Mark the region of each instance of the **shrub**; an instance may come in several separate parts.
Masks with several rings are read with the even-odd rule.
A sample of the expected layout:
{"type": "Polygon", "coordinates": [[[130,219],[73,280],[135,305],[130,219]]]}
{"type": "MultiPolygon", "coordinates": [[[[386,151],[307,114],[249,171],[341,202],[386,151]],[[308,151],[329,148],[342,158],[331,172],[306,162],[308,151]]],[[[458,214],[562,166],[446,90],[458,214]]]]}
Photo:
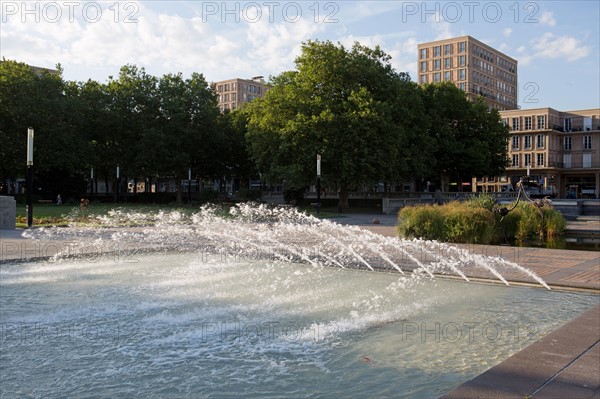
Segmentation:
{"type": "Polygon", "coordinates": [[[491,197],[487,195],[476,197],[463,203],[455,201],[441,206],[425,206],[405,207],[399,212],[398,231],[399,236],[409,238],[418,238],[459,243],[475,243],[480,244],[497,243],[507,241],[521,241],[534,238],[553,238],[562,234],[566,228],[566,223],[561,213],[553,209],[546,207],[539,208],[528,202],[520,202],[517,206],[509,205],[510,212],[503,217],[494,210],[497,206],[491,197]]]}
{"type": "Polygon", "coordinates": [[[482,208],[492,212],[497,205],[496,200],[492,196],[487,193],[480,193],[480,194],[472,197],[468,199],[465,203],[466,206],[474,208],[482,208]]]}
{"type": "Polygon", "coordinates": [[[566,229],[566,221],[562,214],[558,211],[554,209],[548,208],[542,208],[544,217],[544,229],[547,239],[554,238],[558,236],[563,235],[566,229]]]}
{"type": "Polygon", "coordinates": [[[444,240],[444,216],[441,207],[427,205],[425,206],[414,206],[402,208],[399,214],[398,233],[401,237],[412,238],[419,238],[435,240],[444,240]]]}
{"type": "Polygon", "coordinates": [[[455,205],[451,204],[446,206],[448,209],[445,213],[444,228],[446,240],[455,243],[470,243],[489,244],[493,236],[494,226],[494,217],[491,211],[484,208],[477,208],[473,207],[468,204],[462,205],[455,205]]]}

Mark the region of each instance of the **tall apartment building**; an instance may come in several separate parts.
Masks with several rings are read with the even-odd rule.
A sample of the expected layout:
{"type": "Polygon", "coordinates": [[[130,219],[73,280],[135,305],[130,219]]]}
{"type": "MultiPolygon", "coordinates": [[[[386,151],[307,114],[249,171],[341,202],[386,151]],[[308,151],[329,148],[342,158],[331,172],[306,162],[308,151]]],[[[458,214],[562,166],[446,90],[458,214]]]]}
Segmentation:
{"type": "Polygon", "coordinates": [[[595,109],[568,111],[559,111],[552,108],[539,108],[526,110],[509,110],[500,112],[503,122],[509,126],[510,132],[508,147],[509,166],[506,177],[477,181],[478,191],[500,191],[497,186],[510,183],[514,185],[521,177],[528,176],[531,182],[536,183],[548,193],[553,193],[562,198],[600,198],[600,109],[595,109]]]}
{"type": "Polygon", "coordinates": [[[211,87],[217,96],[219,109],[223,112],[226,110],[232,110],[237,108],[243,103],[251,101],[256,98],[263,96],[269,88],[262,76],[257,76],[250,79],[243,79],[237,78],[211,83],[211,87]]]}
{"type": "Polygon", "coordinates": [[[454,38],[418,44],[418,84],[433,83],[449,81],[467,93],[468,98],[472,100],[481,95],[491,108],[502,110],[517,109],[518,80],[517,75],[517,62],[518,61],[468,35],[454,38]]]}

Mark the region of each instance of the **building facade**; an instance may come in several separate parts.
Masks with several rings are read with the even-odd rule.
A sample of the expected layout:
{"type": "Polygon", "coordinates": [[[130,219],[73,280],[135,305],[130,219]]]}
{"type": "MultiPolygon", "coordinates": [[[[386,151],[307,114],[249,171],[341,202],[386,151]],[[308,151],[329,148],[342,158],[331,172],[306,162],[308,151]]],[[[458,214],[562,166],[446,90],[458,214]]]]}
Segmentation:
{"type": "Polygon", "coordinates": [[[454,38],[418,44],[418,83],[422,84],[449,81],[467,93],[467,97],[472,100],[481,95],[486,103],[492,108],[503,110],[517,109],[518,88],[517,67],[518,61],[470,36],[463,36],[454,38]]]}
{"type": "Polygon", "coordinates": [[[211,88],[217,95],[219,109],[223,112],[227,110],[233,110],[241,106],[243,103],[252,101],[256,98],[261,97],[268,91],[269,87],[262,76],[258,76],[250,79],[243,79],[237,78],[211,83],[211,88]]]}
{"type": "Polygon", "coordinates": [[[529,181],[539,186],[541,192],[563,198],[600,198],[600,109],[595,109],[568,111],[560,111],[550,108],[536,108],[538,109],[501,111],[502,122],[510,128],[510,136],[508,144],[508,158],[509,163],[506,176],[494,179],[476,181],[478,191],[502,191],[503,187],[513,186],[522,177],[528,176],[529,181]]]}

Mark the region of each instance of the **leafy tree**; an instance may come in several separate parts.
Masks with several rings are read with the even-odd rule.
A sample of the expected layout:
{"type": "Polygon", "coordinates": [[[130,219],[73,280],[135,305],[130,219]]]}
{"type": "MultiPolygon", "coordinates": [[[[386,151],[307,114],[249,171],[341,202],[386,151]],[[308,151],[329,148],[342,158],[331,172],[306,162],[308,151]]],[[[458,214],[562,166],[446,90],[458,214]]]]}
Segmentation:
{"type": "Polygon", "coordinates": [[[468,100],[465,93],[450,82],[435,84],[423,85],[421,89],[426,110],[426,117],[430,120],[429,135],[434,139],[431,148],[435,162],[432,170],[440,179],[443,189],[448,179],[455,179],[459,183],[472,177],[493,176],[501,174],[506,166],[508,131],[506,127],[501,124],[499,113],[495,110],[489,110],[486,104],[479,99],[474,102],[468,100]]]}
{"type": "Polygon", "coordinates": [[[272,79],[272,88],[261,98],[250,103],[244,111],[248,114],[248,136],[249,149],[259,169],[271,179],[284,180],[289,187],[303,188],[315,181],[315,155],[322,154],[324,183],[338,186],[340,195],[338,209],[348,208],[348,191],[353,186],[373,183],[384,177],[394,178],[411,170],[410,160],[418,146],[406,146],[407,132],[424,133],[417,122],[418,112],[410,107],[418,107],[420,103],[415,86],[409,80],[407,75],[397,73],[390,64],[390,57],[378,47],[371,49],[356,43],[350,50],[330,42],[310,41],[302,45],[302,53],[296,60],[296,71],[285,72],[272,79]]]}
{"type": "Polygon", "coordinates": [[[0,64],[0,137],[2,144],[0,148],[0,171],[2,180],[24,176],[25,166],[26,136],[28,126],[35,129],[34,158],[37,192],[46,195],[55,195],[62,190],[64,186],[73,187],[70,194],[77,196],[81,189],[81,177],[78,173],[87,152],[86,141],[78,128],[78,105],[72,85],[66,83],[62,78],[62,69],[57,65],[57,72],[35,71],[26,64],[4,59],[0,64]],[[72,183],[73,178],[80,183],[72,183]]]}

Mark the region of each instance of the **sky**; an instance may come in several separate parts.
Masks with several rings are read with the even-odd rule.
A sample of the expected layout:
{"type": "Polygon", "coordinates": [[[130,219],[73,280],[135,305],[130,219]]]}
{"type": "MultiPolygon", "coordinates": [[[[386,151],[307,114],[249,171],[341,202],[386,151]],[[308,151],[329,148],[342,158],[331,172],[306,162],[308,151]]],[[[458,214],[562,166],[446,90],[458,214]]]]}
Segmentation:
{"type": "Polygon", "coordinates": [[[0,57],[50,69],[61,63],[65,80],[106,82],[110,76],[116,77],[121,66],[132,63],[156,76],[181,72],[185,77],[194,72],[202,73],[209,82],[232,78],[269,77],[294,68],[294,60],[300,53],[302,42],[309,40],[328,40],[349,47],[356,41],[370,47],[379,45],[390,57],[396,71],[409,73],[413,81],[417,80],[417,44],[456,36],[469,35],[503,52],[518,61],[519,103],[522,109],[549,107],[564,111],[600,107],[600,1],[457,1],[435,2],[411,1],[280,1],[270,0],[250,2],[218,1],[16,1],[0,0],[0,57]]]}

